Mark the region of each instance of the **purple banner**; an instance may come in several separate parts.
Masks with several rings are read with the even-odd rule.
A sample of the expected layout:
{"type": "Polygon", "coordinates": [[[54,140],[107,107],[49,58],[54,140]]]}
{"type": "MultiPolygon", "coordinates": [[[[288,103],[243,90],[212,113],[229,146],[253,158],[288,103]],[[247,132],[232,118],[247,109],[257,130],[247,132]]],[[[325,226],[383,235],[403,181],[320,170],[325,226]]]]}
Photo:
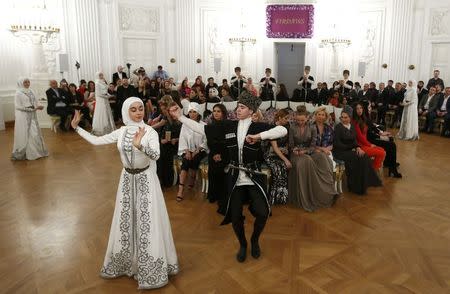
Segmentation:
{"type": "Polygon", "coordinates": [[[314,9],[313,5],[268,5],[266,9],[266,35],[270,38],[311,38],[313,34],[313,25],[314,9]]]}

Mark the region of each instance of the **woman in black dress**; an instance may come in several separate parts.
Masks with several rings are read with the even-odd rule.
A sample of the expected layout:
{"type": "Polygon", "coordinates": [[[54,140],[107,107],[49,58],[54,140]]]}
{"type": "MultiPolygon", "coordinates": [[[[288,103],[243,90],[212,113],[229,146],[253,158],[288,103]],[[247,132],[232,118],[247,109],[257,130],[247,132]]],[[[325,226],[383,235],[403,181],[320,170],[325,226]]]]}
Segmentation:
{"type": "Polygon", "coordinates": [[[402,178],[402,174],[398,172],[397,167],[398,167],[397,158],[397,149],[396,145],[394,141],[394,137],[388,132],[381,129],[381,126],[374,124],[369,115],[371,112],[371,105],[368,103],[363,103],[365,116],[368,118],[367,123],[368,129],[367,134],[367,138],[369,142],[384,149],[386,153],[386,155],[383,163],[384,167],[388,167],[389,171],[389,176],[396,178],[402,178]]]}
{"type": "Polygon", "coordinates": [[[351,123],[350,115],[346,112],[343,111],[341,115],[341,122],[335,128],[334,132],[333,155],[335,159],[344,161],[346,170],[348,189],[352,192],[362,195],[366,193],[368,187],[373,186],[381,186],[381,182],[371,165],[371,160],[358,145],[356,139],[356,132],[353,125],[351,123]]]}
{"type": "MultiPolygon", "coordinates": [[[[217,212],[224,215],[226,211],[226,205],[225,201],[226,197],[226,190],[225,174],[224,170],[225,166],[224,162],[228,162],[225,157],[229,154],[225,148],[225,142],[208,140],[207,144],[210,151],[208,155],[208,190],[207,197],[210,203],[217,201],[218,203],[218,208],[217,212]]],[[[210,124],[219,124],[227,119],[227,112],[226,107],[222,104],[216,104],[213,108],[212,119],[210,124]]]]}
{"type": "MultiPolygon", "coordinates": [[[[271,171],[271,182],[269,194],[269,202],[271,205],[282,204],[286,204],[288,197],[288,171],[292,166],[291,162],[289,161],[288,136],[285,136],[276,140],[272,140],[264,155],[264,158],[271,171]]],[[[289,112],[285,109],[281,109],[275,114],[274,121],[276,125],[284,126],[289,130],[289,124],[288,120],[289,112]]]]}
{"type": "Polygon", "coordinates": [[[158,131],[160,140],[160,157],[158,160],[158,174],[160,181],[162,187],[169,187],[173,186],[174,180],[174,171],[173,167],[174,165],[173,160],[175,155],[177,154],[179,137],[181,129],[181,124],[177,121],[173,120],[169,114],[168,116],[168,111],[169,105],[165,101],[161,100],[159,104],[161,113],[162,119],[166,121],[158,131]]]}

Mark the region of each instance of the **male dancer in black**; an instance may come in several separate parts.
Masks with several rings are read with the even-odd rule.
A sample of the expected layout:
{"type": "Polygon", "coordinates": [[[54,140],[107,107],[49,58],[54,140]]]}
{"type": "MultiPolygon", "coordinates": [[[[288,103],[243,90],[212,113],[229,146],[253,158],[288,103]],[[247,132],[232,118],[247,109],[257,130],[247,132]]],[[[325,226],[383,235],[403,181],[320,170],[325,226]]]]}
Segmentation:
{"type": "Polygon", "coordinates": [[[261,78],[260,82],[261,92],[260,98],[264,101],[267,101],[274,100],[274,91],[273,87],[276,87],[276,82],[275,78],[271,77],[272,72],[270,68],[266,68],[265,71],[265,77],[261,78]]]}
{"type": "Polygon", "coordinates": [[[245,89],[244,86],[245,83],[247,83],[247,79],[241,74],[241,68],[239,67],[235,67],[234,72],[235,70],[235,76],[231,77],[231,89],[233,97],[237,98],[245,89]]]}
{"type": "Polygon", "coordinates": [[[207,140],[223,144],[228,151],[222,159],[230,168],[226,171],[227,179],[227,205],[224,219],[221,225],[232,223],[233,229],[240,243],[240,247],[236,257],[239,262],[244,262],[247,254],[247,242],[244,228],[243,205],[249,202],[249,210],[255,218],[253,233],[251,237],[251,254],[255,259],[260,257],[261,251],[259,244],[259,237],[263,230],[270,212],[270,208],[266,190],[266,178],[260,171],[263,158],[260,140],[272,140],[287,135],[287,129],[282,126],[273,127],[267,124],[252,122],[251,117],[261,104],[261,100],[245,90],[239,97],[237,111],[238,122],[227,120],[211,125],[200,124],[181,115],[181,111],[177,105],[170,106],[170,114],[173,118],[177,119],[187,127],[200,134],[206,134],[207,140]]]}
{"type": "Polygon", "coordinates": [[[297,83],[301,88],[301,100],[308,103],[312,101],[311,92],[312,86],[315,84],[314,77],[310,75],[310,66],[305,66],[304,70],[304,74],[299,80],[297,83]]]}

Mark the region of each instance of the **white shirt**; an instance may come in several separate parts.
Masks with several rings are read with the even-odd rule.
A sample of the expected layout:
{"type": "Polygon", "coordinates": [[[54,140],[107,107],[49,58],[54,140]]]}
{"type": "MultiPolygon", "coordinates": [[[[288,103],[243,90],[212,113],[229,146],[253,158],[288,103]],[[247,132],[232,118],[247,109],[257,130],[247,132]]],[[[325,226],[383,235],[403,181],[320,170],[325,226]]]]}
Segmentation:
{"type": "Polygon", "coordinates": [[[445,112],[449,110],[446,109],[446,106],[447,102],[450,97],[450,96],[446,96],[448,97],[444,97],[444,100],[440,110],[441,112],[445,112]]]}
{"type": "Polygon", "coordinates": [[[427,100],[424,106],[424,109],[428,110],[429,108],[429,104],[431,100],[434,96],[435,95],[430,95],[432,96],[428,96],[427,99],[427,100]]]}
{"type": "MultiPolygon", "coordinates": [[[[243,152],[243,148],[245,141],[246,136],[250,125],[252,122],[251,117],[248,118],[243,120],[239,120],[238,125],[237,132],[237,136],[239,155],[239,164],[243,164],[242,158],[243,152]]],[[[250,185],[254,185],[250,178],[249,178],[245,172],[240,170],[238,178],[236,184],[237,186],[250,185]]]]}

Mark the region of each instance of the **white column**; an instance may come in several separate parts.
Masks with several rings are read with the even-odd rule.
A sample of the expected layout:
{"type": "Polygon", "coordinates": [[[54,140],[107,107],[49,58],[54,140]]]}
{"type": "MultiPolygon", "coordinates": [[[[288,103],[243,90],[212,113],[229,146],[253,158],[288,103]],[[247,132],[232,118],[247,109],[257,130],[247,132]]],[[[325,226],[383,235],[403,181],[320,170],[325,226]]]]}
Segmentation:
{"type": "Polygon", "coordinates": [[[195,61],[198,57],[195,50],[196,47],[197,31],[196,25],[197,21],[196,17],[198,9],[196,3],[199,1],[193,0],[175,0],[175,19],[176,29],[175,33],[177,37],[176,40],[176,60],[178,75],[181,79],[185,76],[192,77],[196,76],[198,73],[195,69],[195,61]]]}
{"type": "Polygon", "coordinates": [[[98,4],[98,0],[81,0],[75,1],[67,0],[63,0],[63,10],[65,22],[65,26],[67,30],[65,35],[67,51],[69,55],[69,62],[71,71],[70,76],[71,80],[76,80],[77,75],[74,65],[75,61],[79,61],[81,65],[80,72],[80,78],[89,79],[94,79],[96,72],[102,68],[102,63],[100,45],[100,39],[99,18],[104,16],[99,16],[98,4]]]}
{"type": "Polygon", "coordinates": [[[390,44],[389,59],[389,79],[402,82],[407,80],[410,50],[412,45],[411,40],[412,26],[412,22],[414,10],[414,0],[393,0],[391,8],[392,16],[390,44]]]}

